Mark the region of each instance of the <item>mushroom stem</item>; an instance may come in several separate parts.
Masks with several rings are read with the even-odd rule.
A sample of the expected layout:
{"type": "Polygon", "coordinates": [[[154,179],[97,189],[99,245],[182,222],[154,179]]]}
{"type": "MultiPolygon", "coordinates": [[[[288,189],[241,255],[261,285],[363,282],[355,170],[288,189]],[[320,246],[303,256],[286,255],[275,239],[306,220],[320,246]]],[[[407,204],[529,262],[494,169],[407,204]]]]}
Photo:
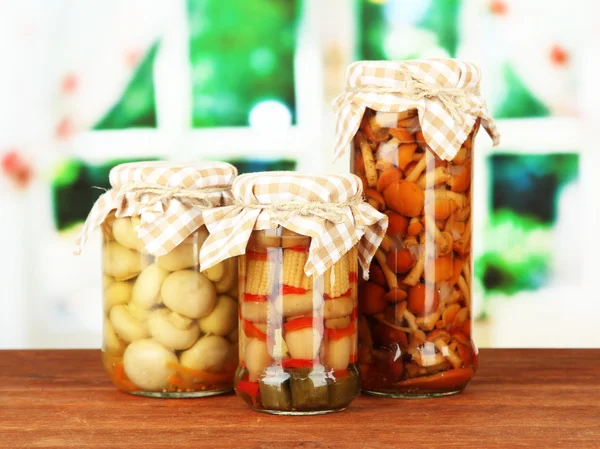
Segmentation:
{"type": "Polygon", "coordinates": [[[419,256],[415,264],[409,273],[403,281],[406,285],[415,286],[418,282],[423,272],[425,264],[425,252],[422,247],[419,251],[419,256]]]}
{"type": "Polygon", "coordinates": [[[426,156],[427,152],[424,152],[419,161],[415,166],[407,175],[405,179],[406,181],[415,182],[419,177],[423,171],[426,167],[427,162],[426,161],[426,156]]]}
{"type": "Polygon", "coordinates": [[[458,302],[462,299],[462,295],[460,291],[455,289],[453,289],[452,293],[449,299],[447,304],[450,305],[458,302]]]}
{"type": "Polygon", "coordinates": [[[416,322],[418,326],[422,329],[429,331],[433,330],[435,327],[436,322],[437,322],[440,317],[440,313],[439,312],[435,312],[431,314],[424,317],[422,317],[416,318],[416,322]]]}
{"type": "Polygon", "coordinates": [[[386,256],[380,248],[376,252],[375,257],[381,268],[389,288],[392,289],[398,289],[398,283],[397,278],[395,274],[388,266],[386,262],[386,256]]]}
{"type": "Polygon", "coordinates": [[[452,235],[446,232],[442,233],[437,226],[435,221],[432,215],[426,214],[424,218],[425,222],[425,228],[426,232],[433,236],[434,241],[438,246],[440,254],[446,254],[451,250],[452,246],[452,235]]]}
{"type": "Polygon", "coordinates": [[[393,243],[392,241],[388,235],[385,235],[382,240],[380,246],[380,248],[387,252],[388,252],[392,249],[393,243]]]}
{"type": "Polygon", "coordinates": [[[456,353],[454,353],[446,343],[441,338],[436,340],[434,344],[436,348],[442,355],[450,361],[454,368],[460,368],[462,365],[462,360],[458,357],[456,353]]]}
{"type": "Polygon", "coordinates": [[[455,219],[458,221],[462,222],[466,221],[469,217],[471,211],[469,206],[463,208],[456,211],[455,214],[455,219]]]}
{"type": "Polygon", "coordinates": [[[453,192],[444,188],[436,188],[433,195],[428,196],[428,201],[432,201],[439,200],[445,198],[450,199],[455,202],[459,209],[461,209],[468,205],[468,201],[466,196],[464,194],[460,193],[453,192]]]}
{"type": "Polygon", "coordinates": [[[403,313],[403,316],[406,320],[410,328],[414,332],[418,332],[419,328],[416,322],[416,317],[411,312],[406,309],[405,309],[403,313]]]}
{"type": "Polygon", "coordinates": [[[468,257],[464,264],[462,270],[463,276],[464,274],[465,281],[467,281],[467,286],[469,283],[470,278],[471,280],[470,269],[470,264],[469,259],[468,257]]]}
{"type": "Polygon", "coordinates": [[[378,178],[377,175],[376,165],[373,153],[367,141],[361,136],[359,143],[360,148],[365,168],[365,174],[367,179],[367,183],[369,187],[376,188],[378,178]]]}
{"type": "Polygon", "coordinates": [[[471,216],[466,225],[465,230],[463,234],[460,239],[456,240],[453,245],[453,249],[458,253],[462,255],[468,253],[468,247],[470,242],[471,234],[471,216]]]}
{"type": "Polygon", "coordinates": [[[438,167],[433,171],[433,175],[431,172],[427,172],[421,175],[416,184],[423,189],[429,188],[446,182],[449,178],[445,167],[438,167]]]}
{"type": "Polygon", "coordinates": [[[466,304],[470,309],[471,301],[470,292],[467,284],[464,277],[460,276],[458,280],[458,286],[461,292],[465,299],[466,304]]]}

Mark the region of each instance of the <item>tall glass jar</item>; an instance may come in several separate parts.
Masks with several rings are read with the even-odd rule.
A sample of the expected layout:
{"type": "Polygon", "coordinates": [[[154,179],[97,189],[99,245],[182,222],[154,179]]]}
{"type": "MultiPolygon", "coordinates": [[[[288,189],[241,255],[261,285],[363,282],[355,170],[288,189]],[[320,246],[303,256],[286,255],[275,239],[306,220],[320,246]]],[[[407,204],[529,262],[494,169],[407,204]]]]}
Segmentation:
{"type": "Polygon", "coordinates": [[[209,233],[203,225],[167,254],[157,257],[150,255],[137,235],[138,216],[116,218],[112,212],[102,225],[103,243],[103,304],[104,316],[102,356],[105,367],[114,385],[121,390],[138,395],[157,397],[197,397],[219,394],[232,390],[234,373],[237,363],[237,259],[228,259],[202,273],[199,269],[199,251],[209,233]]]}
{"type": "Polygon", "coordinates": [[[234,166],[221,162],[181,163],[169,161],[151,162],[147,161],[117,165],[109,173],[111,189],[101,195],[92,208],[78,238],[75,254],[79,254],[93,231],[100,227],[102,234],[103,321],[102,359],[110,378],[116,387],[131,394],[167,398],[208,396],[231,391],[237,362],[237,303],[238,299],[237,258],[230,258],[201,271],[201,248],[210,235],[203,219],[206,213],[230,204],[232,199],[230,187],[237,173],[234,166]]]}
{"type": "Polygon", "coordinates": [[[443,160],[430,149],[423,136],[416,108],[398,113],[380,112],[367,108],[353,140],[351,171],[362,179],[366,196],[369,203],[388,216],[390,226],[370,268],[370,280],[359,285],[359,358],[363,391],[377,395],[400,397],[424,397],[454,394],[464,389],[477,368],[477,351],[471,336],[472,238],[472,211],[473,141],[479,127],[479,119],[457,155],[450,161],[443,160]]]}
{"type": "Polygon", "coordinates": [[[239,258],[240,292],[239,326],[240,332],[239,357],[240,365],[236,374],[236,391],[253,409],[276,414],[302,415],[327,413],[345,409],[359,392],[360,386],[357,362],[357,291],[356,286],[358,262],[355,246],[321,276],[310,278],[305,275],[304,267],[308,257],[311,239],[280,226],[275,229],[253,231],[245,253],[239,258]]]}

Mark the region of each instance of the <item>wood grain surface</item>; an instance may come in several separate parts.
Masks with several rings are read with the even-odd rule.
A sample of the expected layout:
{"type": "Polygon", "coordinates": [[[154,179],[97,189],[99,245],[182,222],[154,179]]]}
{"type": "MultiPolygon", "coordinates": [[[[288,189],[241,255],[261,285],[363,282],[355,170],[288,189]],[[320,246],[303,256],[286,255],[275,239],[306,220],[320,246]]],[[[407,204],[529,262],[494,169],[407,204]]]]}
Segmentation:
{"type": "Polygon", "coordinates": [[[361,395],[345,412],[315,417],[288,417],[267,415],[252,411],[234,395],[197,399],[164,400],[135,397],[116,391],[109,382],[103,370],[99,350],[39,351],[0,351],[0,448],[42,447],[47,448],[264,448],[470,448],[600,448],[600,350],[512,350],[482,349],[478,374],[462,394],[446,398],[419,400],[382,399],[361,395]]]}

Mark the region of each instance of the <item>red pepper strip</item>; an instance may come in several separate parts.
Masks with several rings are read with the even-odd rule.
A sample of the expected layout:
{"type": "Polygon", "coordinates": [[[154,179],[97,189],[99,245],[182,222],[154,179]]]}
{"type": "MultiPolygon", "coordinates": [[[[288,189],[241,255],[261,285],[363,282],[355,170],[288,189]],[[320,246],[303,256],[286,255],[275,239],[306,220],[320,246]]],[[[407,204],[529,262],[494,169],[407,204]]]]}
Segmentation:
{"type": "Polygon", "coordinates": [[[268,295],[260,295],[256,294],[244,293],[244,297],[243,298],[245,302],[264,302],[268,299],[268,295]]]}
{"type": "Polygon", "coordinates": [[[352,312],[350,316],[350,320],[353,321],[357,320],[358,316],[358,308],[355,307],[352,312]]]}
{"type": "Polygon", "coordinates": [[[318,364],[318,362],[314,360],[298,359],[285,359],[281,361],[282,366],[284,369],[305,368],[312,368],[316,364],[318,364]]]}
{"type": "Polygon", "coordinates": [[[309,290],[299,287],[295,287],[283,284],[282,289],[282,293],[283,295],[290,294],[304,294],[309,290]]]}
{"type": "MultiPolygon", "coordinates": [[[[350,296],[352,291],[352,290],[350,287],[346,292],[339,296],[337,297],[343,297],[350,296]]],[[[324,294],[324,298],[327,299],[336,299],[326,294],[324,294]]]]}
{"type": "Polygon", "coordinates": [[[269,255],[265,252],[247,251],[246,253],[246,257],[250,260],[266,261],[268,256],[269,255]]]}
{"type": "Polygon", "coordinates": [[[299,317],[286,322],[283,327],[286,332],[296,331],[305,328],[309,328],[313,326],[313,317],[299,317]]]}
{"type": "Polygon", "coordinates": [[[246,366],[246,365],[245,361],[240,361],[239,364],[240,366],[245,368],[246,366]]]}
{"type": "Polygon", "coordinates": [[[301,252],[306,252],[309,250],[309,246],[293,246],[291,247],[286,247],[285,249],[301,252]]]}
{"type": "Polygon", "coordinates": [[[259,329],[255,326],[251,322],[247,320],[243,320],[243,327],[245,335],[250,338],[256,338],[262,341],[266,341],[266,335],[259,329]]]}
{"type": "Polygon", "coordinates": [[[327,328],[325,331],[326,338],[330,340],[338,340],[345,337],[352,336],[356,331],[356,326],[355,322],[351,322],[351,324],[345,328],[339,329],[327,328]]]}
{"type": "Polygon", "coordinates": [[[358,273],[356,272],[350,272],[349,275],[349,281],[352,282],[356,282],[358,278],[358,273]]]}
{"type": "Polygon", "coordinates": [[[252,401],[255,406],[258,402],[260,391],[259,382],[252,382],[243,380],[239,380],[236,386],[236,391],[238,395],[246,394],[252,401]]]}
{"type": "Polygon", "coordinates": [[[358,359],[357,353],[352,353],[350,356],[350,358],[349,363],[352,364],[356,363],[358,359]]]}
{"type": "Polygon", "coordinates": [[[341,379],[349,375],[349,372],[347,368],[346,369],[338,370],[333,370],[331,373],[333,378],[337,380],[341,379]]]}

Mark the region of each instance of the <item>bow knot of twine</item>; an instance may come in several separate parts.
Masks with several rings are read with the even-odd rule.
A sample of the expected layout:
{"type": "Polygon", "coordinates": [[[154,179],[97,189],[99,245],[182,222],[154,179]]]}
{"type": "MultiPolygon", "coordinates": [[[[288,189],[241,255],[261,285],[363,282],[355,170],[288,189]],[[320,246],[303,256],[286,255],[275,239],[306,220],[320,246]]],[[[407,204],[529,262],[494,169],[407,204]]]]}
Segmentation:
{"type": "Polygon", "coordinates": [[[363,202],[362,193],[349,200],[341,202],[334,202],[330,203],[319,201],[309,201],[305,202],[297,201],[283,201],[271,204],[266,204],[246,203],[242,201],[235,201],[235,205],[245,208],[266,210],[274,221],[279,221],[288,219],[294,216],[311,217],[315,217],[338,224],[343,222],[347,215],[347,207],[353,208],[363,202]]]}
{"type": "Polygon", "coordinates": [[[214,187],[208,187],[195,190],[191,190],[178,186],[165,186],[158,184],[139,182],[133,182],[123,185],[119,190],[117,196],[117,203],[125,198],[127,194],[133,194],[130,198],[132,201],[141,202],[148,208],[149,208],[168,199],[176,199],[181,203],[187,206],[192,207],[208,208],[220,205],[220,199],[210,195],[213,193],[220,193],[229,189],[229,186],[224,187],[220,186],[214,187]]]}
{"type": "Polygon", "coordinates": [[[457,124],[462,125],[464,121],[461,111],[469,107],[468,100],[471,95],[479,95],[479,86],[453,87],[446,87],[427,83],[411,74],[405,72],[405,77],[408,79],[403,86],[378,86],[364,85],[353,87],[347,87],[346,90],[350,92],[361,93],[399,93],[413,100],[419,100],[425,98],[436,98],[451,116],[457,124]]]}

